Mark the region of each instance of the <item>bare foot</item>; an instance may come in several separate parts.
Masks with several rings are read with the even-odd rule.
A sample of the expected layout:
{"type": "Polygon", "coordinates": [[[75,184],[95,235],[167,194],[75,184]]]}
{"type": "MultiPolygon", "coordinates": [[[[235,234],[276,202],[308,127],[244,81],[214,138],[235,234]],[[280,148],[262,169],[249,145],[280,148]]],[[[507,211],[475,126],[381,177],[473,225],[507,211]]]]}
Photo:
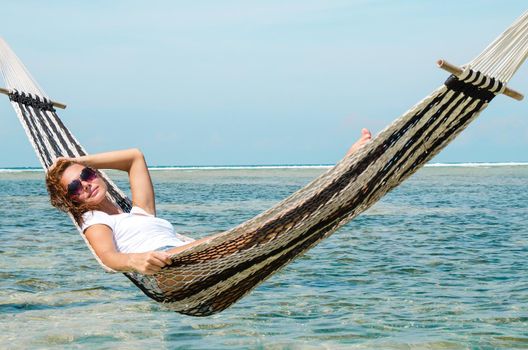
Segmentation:
{"type": "Polygon", "coordinates": [[[354,153],[362,147],[372,139],[372,137],[371,133],[368,129],[364,128],[361,131],[361,137],[351,146],[346,155],[347,156],[349,156],[354,153]]]}

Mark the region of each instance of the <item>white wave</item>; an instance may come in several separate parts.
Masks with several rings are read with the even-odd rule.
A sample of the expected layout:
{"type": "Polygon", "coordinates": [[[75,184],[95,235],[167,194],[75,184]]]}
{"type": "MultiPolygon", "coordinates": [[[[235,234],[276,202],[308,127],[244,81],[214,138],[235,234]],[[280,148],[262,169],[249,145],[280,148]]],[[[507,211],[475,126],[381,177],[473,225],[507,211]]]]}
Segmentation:
{"type": "Polygon", "coordinates": [[[28,172],[43,172],[43,169],[41,168],[36,168],[28,167],[26,168],[0,168],[0,173],[9,173],[28,172]]]}
{"type": "Polygon", "coordinates": [[[148,168],[152,171],[161,170],[243,170],[266,169],[327,169],[332,167],[334,165],[243,165],[229,166],[224,166],[153,166],[148,168]]]}
{"type": "Polygon", "coordinates": [[[528,162],[470,162],[466,163],[436,163],[426,164],[425,167],[497,167],[520,166],[528,166],[528,162]]]}
{"type": "MultiPolygon", "coordinates": [[[[299,165],[292,164],[290,165],[237,165],[231,166],[227,165],[215,166],[155,166],[148,167],[152,171],[175,170],[244,170],[267,169],[327,169],[332,167],[334,165],[326,164],[299,165]]],[[[434,163],[426,164],[425,167],[499,167],[522,166],[528,166],[528,162],[469,162],[465,163],[434,163]]],[[[0,168],[0,173],[36,172],[42,172],[43,168],[29,167],[16,167],[14,168],[0,168]]]]}

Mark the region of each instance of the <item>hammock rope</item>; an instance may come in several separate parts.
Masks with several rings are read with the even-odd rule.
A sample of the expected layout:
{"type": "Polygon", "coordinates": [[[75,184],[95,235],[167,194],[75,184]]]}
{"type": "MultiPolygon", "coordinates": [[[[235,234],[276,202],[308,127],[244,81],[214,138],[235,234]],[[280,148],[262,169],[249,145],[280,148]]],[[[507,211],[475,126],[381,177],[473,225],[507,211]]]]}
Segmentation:
{"type": "MultiPolygon", "coordinates": [[[[506,84],[528,55],[528,13],[526,13],[473,60],[464,66],[464,71],[458,78],[453,75],[441,86],[380,132],[372,141],[355,153],[343,159],[331,169],[273,207],[253,218],[200,244],[172,257],[173,263],[156,275],[146,276],[136,273],[124,273],[128,278],[148,296],[178,312],[196,316],[205,316],[224,310],[288,263],[305,252],[372,205],[431,159],[472,122],[496,95],[505,91],[506,84]]],[[[58,117],[53,103],[31,77],[20,61],[4,41],[0,39],[0,67],[9,91],[9,98],[44,169],[48,168],[56,157],[63,156],[76,157],[87,153],[58,117]]],[[[130,212],[131,202],[117,186],[103,173],[109,188],[108,197],[125,212],[130,212]]],[[[106,266],[93,254],[106,271],[113,271],[106,266]]],[[[81,234],[89,248],[93,251],[85,237],[81,234]]]]}

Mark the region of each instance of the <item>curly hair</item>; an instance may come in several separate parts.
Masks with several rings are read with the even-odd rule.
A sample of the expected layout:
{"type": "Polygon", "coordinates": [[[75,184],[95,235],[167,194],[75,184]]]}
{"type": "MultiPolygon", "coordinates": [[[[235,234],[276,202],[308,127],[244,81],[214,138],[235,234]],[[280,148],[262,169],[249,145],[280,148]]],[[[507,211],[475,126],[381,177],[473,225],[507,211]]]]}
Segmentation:
{"type": "Polygon", "coordinates": [[[78,225],[82,225],[83,221],[82,215],[86,212],[95,209],[95,206],[83,203],[73,200],[67,193],[66,189],[64,189],[60,182],[62,176],[66,169],[75,164],[86,165],[82,163],[68,159],[59,159],[51,170],[48,171],[46,175],[46,185],[50,198],[50,203],[56,208],[64,212],[71,214],[78,225]]]}

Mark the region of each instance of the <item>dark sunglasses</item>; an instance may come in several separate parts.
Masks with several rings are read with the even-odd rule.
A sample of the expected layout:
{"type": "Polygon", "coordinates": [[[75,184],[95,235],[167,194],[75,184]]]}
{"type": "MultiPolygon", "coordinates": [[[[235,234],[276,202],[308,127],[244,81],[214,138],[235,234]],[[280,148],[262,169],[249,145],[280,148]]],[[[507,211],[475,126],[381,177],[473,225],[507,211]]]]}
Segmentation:
{"type": "Polygon", "coordinates": [[[73,196],[77,196],[81,194],[83,190],[82,182],[81,181],[89,182],[95,180],[98,176],[96,171],[93,169],[89,167],[85,167],[81,172],[79,176],[79,179],[74,180],[68,185],[67,190],[68,196],[73,197],[73,196]]]}

